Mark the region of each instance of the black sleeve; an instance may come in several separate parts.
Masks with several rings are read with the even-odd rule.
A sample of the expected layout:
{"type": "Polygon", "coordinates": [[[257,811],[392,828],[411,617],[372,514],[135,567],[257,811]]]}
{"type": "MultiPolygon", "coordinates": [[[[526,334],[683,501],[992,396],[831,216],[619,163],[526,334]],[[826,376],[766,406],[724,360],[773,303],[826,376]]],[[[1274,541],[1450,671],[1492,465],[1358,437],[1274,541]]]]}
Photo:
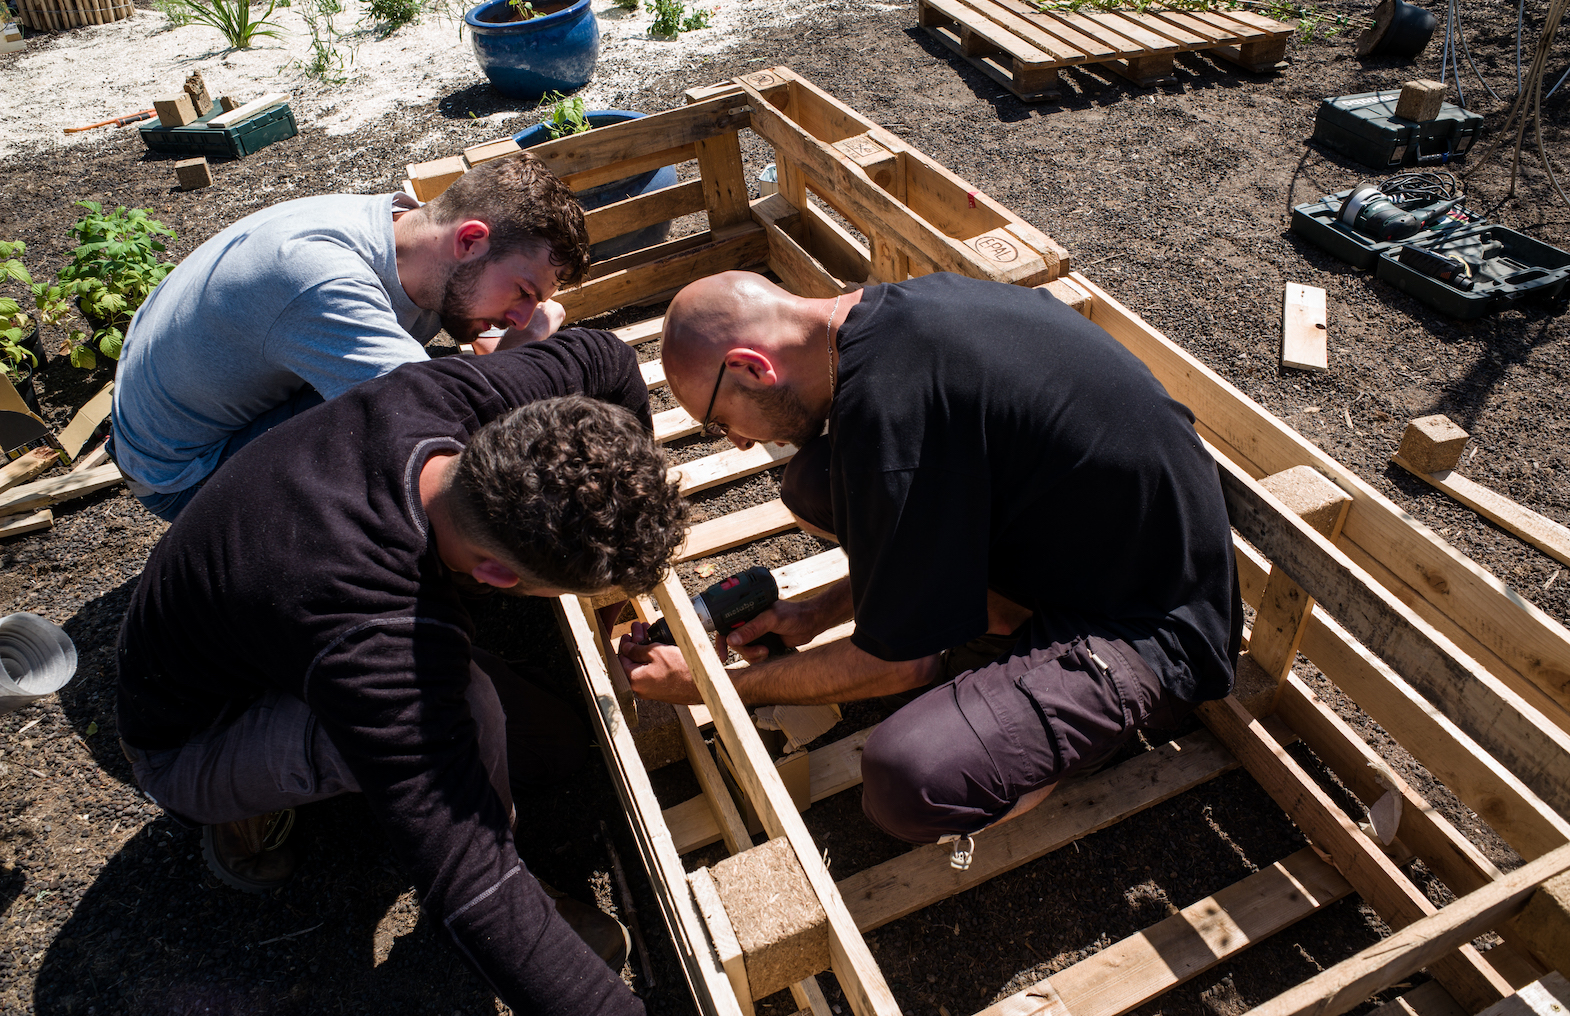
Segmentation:
{"type": "Polygon", "coordinates": [[[307,701],[358,782],[394,850],[413,879],[424,910],[452,936],[457,948],[514,1011],[558,1016],[642,1016],[643,1005],[568,926],[518,857],[501,800],[494,792],[476,746],[477,728],[464,695],[470,676],[470,646],[464,632],[435,618],[403,618],[365,624],[340,640],[313,665],[305,685],[307,701]]]}
{"type": "Polygon", "coordinates": [[[483,356],[449,356],[430,363],[429,368],[472,383],[480,377],[485,383],[458,386],[467,396],[481,425],[515,407],[546,398],[578,392],[628,409],[652,432],[647,386],[642,377],[634,349],[608,331],[569,327],[544,340],[483,356]]]}
{"type": "Polygon", "coordinates": [[[846,461],[840,506],[836,504],[836,527],[848,556],[856,627],[850,641],[860,649],[889,662],[918,659],[961,644],[986,631],[988,490],[972,476],[955,476],[932,467],[878,470],[874,464],[846,461]]]}

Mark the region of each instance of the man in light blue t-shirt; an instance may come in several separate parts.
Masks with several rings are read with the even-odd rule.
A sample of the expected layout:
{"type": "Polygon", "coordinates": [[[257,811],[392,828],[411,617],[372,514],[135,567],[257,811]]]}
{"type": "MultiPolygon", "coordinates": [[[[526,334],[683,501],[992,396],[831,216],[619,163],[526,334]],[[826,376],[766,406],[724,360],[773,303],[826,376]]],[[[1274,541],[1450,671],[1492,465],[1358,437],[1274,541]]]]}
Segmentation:
{"type": "Polygon", "coordinates": [[[137,498],[154,514],[171,521],[217,467],[247,442],[291,416],[405,363],[428,358],[423,345],[441,330],[485,353],[548,335],[562,324],[562,308],[550,299],[559,287],[579,281],[588,268],[588,238],[581,209],[569,189],[534,157],[526,155],[481,164],[423,207],[406,195],[328,195],[289,201],[245,217],[201,245],[172,271],[138,310],[127,332],[115,382],[111,452],[137,498]],[[501,337],[478,336],[490,328],[507,329],[501,337]]]}

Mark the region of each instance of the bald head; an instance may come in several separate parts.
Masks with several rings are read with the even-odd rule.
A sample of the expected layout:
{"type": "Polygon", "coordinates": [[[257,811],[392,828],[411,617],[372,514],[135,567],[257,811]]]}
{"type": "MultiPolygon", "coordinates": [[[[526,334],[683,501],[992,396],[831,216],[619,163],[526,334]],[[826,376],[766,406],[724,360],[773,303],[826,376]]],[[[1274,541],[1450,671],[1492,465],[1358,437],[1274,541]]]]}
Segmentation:
{"type": "Polygon", "coordinates": [[[707,377],[731,348],[750,348],[766,354],[777,353],[782,343],[790,342],[787,333],[797,305],[805,302],[756,273],[731,271],[701,279],[683,288],[670,303],[665,319],[661,357],[674,396],[691,410],[691,400],[698,399],[698,376],[707,377]]]}

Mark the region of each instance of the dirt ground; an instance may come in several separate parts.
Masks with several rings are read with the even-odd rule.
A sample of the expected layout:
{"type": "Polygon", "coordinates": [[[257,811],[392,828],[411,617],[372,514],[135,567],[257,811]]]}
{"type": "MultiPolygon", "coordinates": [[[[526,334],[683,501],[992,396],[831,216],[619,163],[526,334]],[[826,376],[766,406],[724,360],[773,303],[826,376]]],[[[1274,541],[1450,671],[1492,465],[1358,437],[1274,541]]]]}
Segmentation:
{"type": "MultiPolygon", "coordinates": [[[[1565,300],[1524,304],[1474,323],[1451,320],[1287,232],[1289,209],[1373,174],[1308,143],[1319,99],[1440,75],[1438,37],[1414,64],[1354,58],[1348,35],[1293,43],[1284,73],[1254,76],[1194,54],[1179,57],[1176,83],[1142,89],[1094,66],[1066,72],[1059,101],[1025,105],[916,29],[912,5],[831,14],[746,40],[696,73],[649,81],[638,107],[650,112],[681,104],[681,90],[776,64],[785,64],[965,177],[1065,245],[1077,268],[1561,624],[1570,612],[1559,564],[1387,464],[1407,419],[1442,411],[1472,433],[1464,474],[1563,524],[1570,523],[1565,300]],[[1290,280],[1328,290],[1331,370],[1311,375],[1278,364],[1282,288],[1290,280]]],[[[0,717],[0,1011],[22,1013],[356,1013],[463,1014],[499,1011],[498,1003],[427,922],[365,807],[352,796],[303,809],[297,835],[308,848],[297,879],[269,897],[242,896],[218,884],[202,865],[197,834],[173,824],[137,793],[114,740],[114,640],[129,593],[164,527],[119,488],[59,508],[53,530],[0,543],[0,613],[31,609],[65,626],[80,651],[79,675],[59,697],[0,717]]],[[[1246,776],[1235,773],[866,937],[904,1011],[925,1016],[964,1016],[1304,846],[1302,836],[1246,776]]],[[[507,100],[479,85],[338,139],[303,124],[301,136],[217,169],[218,185],[188,194],[172,188],[171,159],[147,153],[132,130],[105,134],[91,148],[0,163],[0,238],[26,240],[30,266],[42,277],[66,264],[76,199],[146,207],[178,233],[177,258],[236,218],[282,199],[332,191],[352,173],[396,186],[407,164],[490,139],[471,117],[506,108],[507,100]]],[[[568,891],[622,910],[602,827],[622,858],[652,960],[633,980],[652,1014],[689,1014],[693,1006],[605,770],[596,764],[569,786],[521,805],[520,851],[532,871],[568,891]]],[[[1140,1009],[1140,1013],[1233,1016],[1373,942],[1385,929],[1353,896],[1140,1009]]],[[[1570,247],[1570,209],[1553,198],[1534,150],[1510,199],[1506,158],[1469,161],[1471,203],[1499,222],[1561,247],[1570,247]]],[[[573,671],[548,603],[493,597],[475,607],[483,644],[509,658],[545,667],[574,702],[573,671]]],[[[903,849],[865,823],[855,790],[812,806],[806,819],[841,878],[903,849]]],[[[1506,100],[1513,95],[1515,6],[1500,0],[1470,0],[1461,19],[1481,71],[1506,100]]],[[[57,427],[112,375],[53,361],[40,374],[45,414],[57,427]]],[[[1503,867],[1519,861],[1345,703],[1348,714],[1503,867]]],[[[705,585],[697,567],[785,563],[822,549],[800,533],[682,568],[689,588],[705,585]]],[[[700,498],[700,514],[776,496],[768,474],[700,498]]],[[[1552,157],[1565,159],[1566,94],[1544,103],[1544,141],[1552,157]]],[[[1507,111],[1466,71],[1461,84],[1496,129],[1507,111]]],[[[696,792],[682,766],[657,775],[668,805],[696,792]]],[[[848,707],[842,733],[882,715],[877,704],[848,707]]],[[[1553,81],[1570,60],[1570,42],[1560,41],[1549,63],[1553,81]]],[[[763,1003],[769,1016],[791,1012],[788,995],[763,1003]]],[[[1324,5],[1352,15],[1370,6],[1349,0],[1324,5]]],[[[689,441],[674,452],[683,459],[713,449],[689,441]]],[[[690,867],[718,859],[712,849],[688,856],[690,867]]],[[[1437,902],[1445,892],[1416,871],[1437,902]]],[[[69,35],[29,45],[70,46],[69,35]]]]}

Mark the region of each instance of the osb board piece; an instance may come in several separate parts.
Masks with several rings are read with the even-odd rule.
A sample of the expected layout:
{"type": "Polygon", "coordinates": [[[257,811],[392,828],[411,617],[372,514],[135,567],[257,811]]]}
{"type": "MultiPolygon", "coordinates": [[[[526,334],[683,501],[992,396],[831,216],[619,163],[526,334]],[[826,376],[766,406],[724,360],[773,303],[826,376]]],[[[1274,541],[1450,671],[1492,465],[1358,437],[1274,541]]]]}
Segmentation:
{"type": "Polygon", "coordinates": [[[1326,291],[1321,288],[1288,282],[1285,287],[1281,362],[1284,367],[1316,371],[1328,370],[1326,291]]]}
{"type": "Polygon", "coordinates": [[[827,916],[787,838],[777,838],[716,863],[710,871],[740,946],[753,999],[763,998],[830,966],[827,916]]]}
{"type": "Polygon", "coordinates": [[[1570,984],[1561,972],[1555,971],[1547,974],[1539,980],[1520,988],[1517,992],[1484,1011],[1480,1016],[1564,1016],[1570,1008],[1570,984]]]}

